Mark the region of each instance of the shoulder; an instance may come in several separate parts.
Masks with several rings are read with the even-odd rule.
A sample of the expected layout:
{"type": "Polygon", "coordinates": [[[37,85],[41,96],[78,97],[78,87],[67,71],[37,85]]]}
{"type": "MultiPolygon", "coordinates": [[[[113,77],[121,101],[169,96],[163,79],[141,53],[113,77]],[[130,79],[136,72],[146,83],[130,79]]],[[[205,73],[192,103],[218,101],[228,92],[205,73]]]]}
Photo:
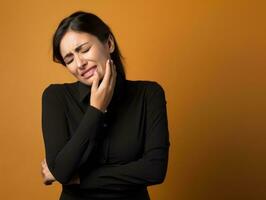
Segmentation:
{"type": "Polygon", "coordinates": [[[157,82],[156,81],[140,80],[133,81],[131,80],[127,80],[127,88],[130,89],[136,90],[140,92],[145,94],[146,97],[149,97],[154,95],[155,94],[159,94],[164,95],[164,90],[162,86],[157,82]]]}
{"type": "Polygon", "coordinates": [[[54,83],[50,84],[46,87],[44,89],[42,94],[42,98],[57,98],[61,96],[61,97],[64,96],[65,91],[68,90],[75,88],[76,88],[77,82],[72,82],[74,83],[54,83]]]}
{"type": "Polygon", "coordinates": [[[62,89],[63,84],[50,84],[45,88],[44,88],[42,96],[45,97],[51,96],[52,95],[56,95],[61,89],[62,91],[61,87],[62,89]]]}

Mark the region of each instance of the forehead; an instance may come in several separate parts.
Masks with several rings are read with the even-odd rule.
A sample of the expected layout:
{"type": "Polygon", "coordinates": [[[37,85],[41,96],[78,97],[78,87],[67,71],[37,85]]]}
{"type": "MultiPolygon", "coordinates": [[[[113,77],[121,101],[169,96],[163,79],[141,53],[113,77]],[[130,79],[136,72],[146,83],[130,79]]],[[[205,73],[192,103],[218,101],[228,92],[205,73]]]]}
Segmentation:
{"type": "Polygon", "coordinates": [[[63,37],[60,43],[60,51],[62,56],[63,56],[72,51],[77,47],[86,42],[93,43],[93,42],[97,42],[97,38],[93,35],[88,33],[83,33],[85,32],[79,33],[81,32],[68,31],[63,37]]]}

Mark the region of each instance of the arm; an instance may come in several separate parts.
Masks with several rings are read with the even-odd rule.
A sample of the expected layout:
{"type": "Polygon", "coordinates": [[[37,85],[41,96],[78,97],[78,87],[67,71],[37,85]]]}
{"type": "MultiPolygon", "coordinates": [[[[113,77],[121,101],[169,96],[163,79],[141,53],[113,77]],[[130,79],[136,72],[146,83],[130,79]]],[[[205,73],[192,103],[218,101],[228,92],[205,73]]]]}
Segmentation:
{"type": "Polygon", "coordinates": [[[97,135],[99,131],[103,114],[101,111],[107,110],[106,109],[111,100],[116,82],[116,74],[115,65],[111,63],[109,58],[106,63],[106,72],[102,82],[99,86],[99,76],[97,71],[95,74],[91,91],[90,102],[84,115],[74,135],[69,139],[68,137],[67,120],[65,115],[66,109],[62,103],[59,95],[60,93],[60,88],[56,87],[56,85],[51,85],[44,90],[42,97],[42,128],[45,146],[47,165],[50,171],[55,178],[57,180],[62,184],[67,184],[71,180],[72,176],[76,175],[79,168],[82,164],[82,162],[86,161],[92,152],[97,141],[97,135]]]}
{"type": "Polygon", "coordinates": [[[47,164],[51,172],[55,178],[57,180],[61,183],[64,184],[68,183],[76,172],[80,161],[85,150],[88,152],[91,152],[95,144],[95,139],[100,126],[102,116],[102,112],[89,105],[76,131],[74,135],[69,139],[68,136],[67,122],[65,114],[65,109],[58,95],[60,92],[59,88],[55,85],[51,85],[45,89],[42,96],[42,128],[45,146],[47,164]]]}
{"type": "Polygon", "coordinates": [[[147,96],[146,136],[144,153],[141,159],[123,165],[115,166],[103,166],[93,171],[83,180],[81,179],[81,188],[102,189],[104,188],[118,191],[130,189],[143,185],[147,186],[150,185],[162,183],[166,175],[168,160],[168,151],[170,143],[168,133],[168,125],[167,120],[166,103],[163,89],[157,84],[153,84],[151,88],[152,92],[147,96]]]}
{"type": "MultiPolygon", "coordinates": [[[[52,183],[56,181],[56,180],[52,174],[51,173],[47,165],[46,160],[45,158],[43,161],[42,159],[41,166],[41,172],[43,180],[43,183],[46,185],[52,185],[52,183]]],[[[71,180],[67,184],[67,185],[76,184],[80,184],[80,180],[78,175],[74,176],[73,176],[71,180]]]]}

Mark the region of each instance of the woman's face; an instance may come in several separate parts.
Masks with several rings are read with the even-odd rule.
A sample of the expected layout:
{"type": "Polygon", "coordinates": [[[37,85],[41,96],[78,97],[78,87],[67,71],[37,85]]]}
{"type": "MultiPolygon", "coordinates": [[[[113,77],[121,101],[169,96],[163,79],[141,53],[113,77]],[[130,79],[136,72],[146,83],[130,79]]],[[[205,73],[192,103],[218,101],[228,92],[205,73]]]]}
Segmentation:
{"type": "Polygon", "coordinates": [[[110,58],[110,53],[112,53],[114,49],[114,42],[112,37],[110,36],[107,42],[104,44],[94,35],[83,32],[68,31],[63,37],[60,44],[60,51],[65,63],[68,70],[73,75],[80,81],[87,85],[92,85],[92,84],[96,70],[98,72],[100,80],[104,77],[106,65],[107,60],[110,58]]]}

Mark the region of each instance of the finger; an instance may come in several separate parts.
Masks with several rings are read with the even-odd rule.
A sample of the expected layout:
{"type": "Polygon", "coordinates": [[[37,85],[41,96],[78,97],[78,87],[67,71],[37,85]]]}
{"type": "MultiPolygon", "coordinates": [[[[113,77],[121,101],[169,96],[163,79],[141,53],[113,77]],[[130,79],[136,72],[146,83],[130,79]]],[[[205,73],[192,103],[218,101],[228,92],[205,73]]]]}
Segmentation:
{"type": "Polygon", "coordinates": [[[114,65],[113,60],[110,60],[110,74],[108,83],[109,87],[111,84],[112,78],[113,80],[114,70],[114,65]]]}
{"type": "Polygon", "coordinates": [[[112,77],[113,73],[113,66],[114,64],[112,59],[110,59],[110,77],[112,77]]]}
{"type": "Polygon", "coordinates": [[[110,77],[111,73],[111,63],[110,59],[108,59],[106,64],[106,68],[104,77],[102,82],[101,85],[103,84],[105,86],[109,84],[110,77]]]}
{"type": "Polygon", "coordinates": [[[47,167],[47,164],[46,163],[42,163],[42,167],[45,168],[47,167]]]}
{"type": "Polygon", "coordinates": [[[94,75],[94,79],[92,85],[92,89],[91,87],[92,92],[95,92],[97,90],[99,83],[99,75],[97,69],[94,75]]]}
{"type": "Polygon", "coordinates": [[[54,182],[49,180],[45,180],[42,182],[46,185],[50,185],[54,182]]]}
{"type": "Polygon", "coordinates": [[[114,73],[114,64],[112,59],[110,59],[110,74],[108,84],[110,87],[111,81],[113,79],[114,73]]]}
{"type": "Polygon", "coordinates": [[[113,89],[115,85],[116,81],[117,72],[116,71],[116,67],[114,63],[112,66],[112,76],[110,82],[110,88],[113,89]]]}
{"type": "Polygon", "coordinates": [[[113,63],[113,75],[116,80],[117,72],[116,65],[113,63]]]}

